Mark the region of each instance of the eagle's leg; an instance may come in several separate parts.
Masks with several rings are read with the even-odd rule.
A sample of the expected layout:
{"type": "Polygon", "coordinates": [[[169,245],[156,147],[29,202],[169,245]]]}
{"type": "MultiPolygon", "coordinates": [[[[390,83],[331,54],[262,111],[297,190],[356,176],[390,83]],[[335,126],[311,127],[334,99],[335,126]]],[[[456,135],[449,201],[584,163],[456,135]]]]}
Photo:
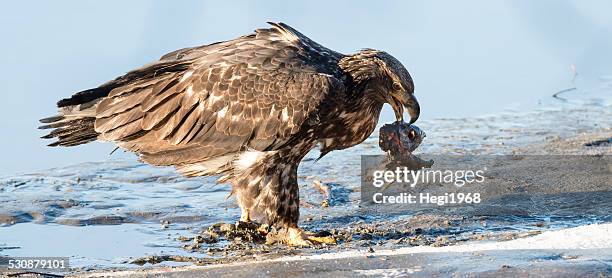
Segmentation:
{"type": "Polygon", "coordinates": [[[250,215],[249,208],[241,207],[241,212],[240,221],[243,222],[251,222],[251,219],[250,215]]]}
{"type": "Polygon", "coordinates": [[[251,151],[246,153],[235,163],[236,171],[232,178],[234,192],[242,212],[241,221],[248,220],[255,215],[257,219],[263,218],[273,230],[268,236],[268,243],[279,242],[294,246],[307,246],[320,243],[335,243],[334,238],[317,237],[302,230],[298,227],[299,213],[299,190],[297,178],[297,168],[303,154],[293,152],[299,148],[286,151],[275,151],[267,152],[251,151]]]}
{"type": "Polygon", "coordinates": [[[255,197],[259,195],[259,186],[257,186],[257,181],[242,179],[237,182],[236,186],[233,187],[233,193],[235,193],[237,198],[237,202],[241,210],[241,214],[239,222],[251,223],[253,214],[255,197]]]}
{"type": "Polygon", "coordinates": [[[271,226],[275,227],[277,231],[275,241],[280,241],[291,246],[309,246],[315,244],[336,244],[334,237],[318,237],[313,234],[304,231],[298,227],[299,213],[299,188],[297,178],[297,167],[300,160],[296,160],[296,162],[292,164],[279,163],[273,172],[267,173],[269,178],[264,180],[263,186],[260,197],[261,202],[265,207],[265,213],[271,226]]]}

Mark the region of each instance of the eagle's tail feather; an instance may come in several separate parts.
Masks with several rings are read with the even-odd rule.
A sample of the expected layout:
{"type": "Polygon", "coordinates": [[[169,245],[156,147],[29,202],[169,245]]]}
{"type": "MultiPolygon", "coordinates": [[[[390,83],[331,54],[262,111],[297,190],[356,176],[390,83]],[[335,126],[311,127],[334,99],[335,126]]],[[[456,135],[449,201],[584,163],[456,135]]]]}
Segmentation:
{"type": "Polygon", "coordinates": [[[39,127],[41,129],[54,129],[48,134],[40,138],[51,139],[56,138],[56,141],[47,146],[75,146],[91,142],[96,140],[98,135],[94,128],[95,117],[83,117],[74,119],[66,118],[61,118],[61,119],[39,127]]]}
{"type": "Polygon", "coordinates": [[[51,139],[55,138],[58,140],[47,146],[75,146],[91,142],[96,140],[99,134],[95,130],[95,111],[99,98],[85,103],[81,103],[68,106],[60,107],[58,115],[53,116],[39,120],[45,125],[39,126],[39,129],[52,129],[50,133],[40,138],[51,139]]]}
{"type": "Polygon", "coordinates": [[[56,142],[49,144],[49,146],[73,146],[83,144],[94,141],[98,138],[99,133],[95,131],[96,109],[98,105],[104,98],[108,97],[115,88],[131,84],[140,80],[145,80],[169,72],[180,72],[188,69],[189,63],[182,61],[160,61],[160,62],[145,66],[139,69],[131,71],[126,74],[106,83],[98,87],[82,91],[75,94],[68,98],[60,100],[57,104],[59,111],[59,115],[46,118],[40,120],[44,125],[38,128],[45,129],[54,129],[49,134],[42,137],[46,139],[57,138],[56,142]]]}

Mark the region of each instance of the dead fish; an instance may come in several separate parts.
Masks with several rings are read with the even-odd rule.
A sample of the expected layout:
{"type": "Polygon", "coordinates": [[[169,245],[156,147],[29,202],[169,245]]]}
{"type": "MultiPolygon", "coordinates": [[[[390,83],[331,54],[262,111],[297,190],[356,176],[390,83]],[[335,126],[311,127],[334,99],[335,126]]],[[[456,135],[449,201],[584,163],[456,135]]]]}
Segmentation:
{"type": "Polygon", "coordinates": [[[387,168],[398,166],[404,166],[413,169],[428,168],[432,166],[434,162],[433,160],[423,160],[412,153],[422,142],[426,135],[418,126],[409,124],[404,122],[397,121],[393,123],[383,125],[379,130],[379,147],[384,151],[389,154],[390,162],[387,166],[387,168]]]}
{"type": "Polygon", "coordinates": [[[422,142],[426,135],[418,126],[409,124],[404,122],[397,121],[393,123],[383,125],[379,130],[379,145],[382,150],[389,153],[394,156],[399,155],[407,155],[413,152],[422,142]]]}

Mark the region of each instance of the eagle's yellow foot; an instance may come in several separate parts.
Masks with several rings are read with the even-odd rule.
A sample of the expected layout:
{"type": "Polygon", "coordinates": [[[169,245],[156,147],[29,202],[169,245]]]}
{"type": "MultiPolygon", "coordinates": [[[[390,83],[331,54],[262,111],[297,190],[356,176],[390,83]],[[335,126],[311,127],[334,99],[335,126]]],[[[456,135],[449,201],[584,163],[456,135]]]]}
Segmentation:
{"type": "Polygon", "coordinates": [[[285,228],[278,231],[274,233],[269,233],[266,239],[266,244],[282,243],[291,246],[306,247],[315,245],[328,244],[336,244],[337,242],[333,236],[318,236],[312,233],[304,231],[298,228],[293,227],[291,228],[285,228]]]}
{"type": "Polygon", "coordinates": [[[247,209],[241,208],[241,214],[240,218],[241,219],[236,222],[235,227],[237,230],[252,230],[258,232],[260,235],[265,236],[267,235],[269,229],[268,225],[264,224],[260,224],[252,220],[250,216],[250,211],[247,209]]]}
{"type": "Polygon", "coordinates": [[[240,218],[241,219],[236,222],[235,227],[238,229],[247,229],[256,230],[261,232],[260,229],[264,225],[261,225],[255,222],[251,219],[249,210],[241,208],[241,214],[240,218]]]}
{"type": "Polygon", "coordinates": [[[331,235],[327,236],[318,236],[310,233],[306,233],[308,234],[306,240],[318,244],[325,244],[329,245],[333,244],[337,244],[337,243],[336,239],[332,236],[331,235]]]}

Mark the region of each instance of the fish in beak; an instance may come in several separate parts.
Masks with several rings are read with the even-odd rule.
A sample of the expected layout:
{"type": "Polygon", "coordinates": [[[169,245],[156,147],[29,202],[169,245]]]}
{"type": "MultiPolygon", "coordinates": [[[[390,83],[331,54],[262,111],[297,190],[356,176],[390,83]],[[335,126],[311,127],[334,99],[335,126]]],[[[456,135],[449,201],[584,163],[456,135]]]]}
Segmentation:
{"type": "Polygon", "coordinates": [[[403,116],[404,109],[405,107],[410,117],[410,121],[409,124],[413,124],[419,118],[420,112],[420,107],[418,102],[414,94],[401,93],[403,94],[393,95],[390,98],[389,103],[394,111],[397,121],[403,121],[403,116]]]}

